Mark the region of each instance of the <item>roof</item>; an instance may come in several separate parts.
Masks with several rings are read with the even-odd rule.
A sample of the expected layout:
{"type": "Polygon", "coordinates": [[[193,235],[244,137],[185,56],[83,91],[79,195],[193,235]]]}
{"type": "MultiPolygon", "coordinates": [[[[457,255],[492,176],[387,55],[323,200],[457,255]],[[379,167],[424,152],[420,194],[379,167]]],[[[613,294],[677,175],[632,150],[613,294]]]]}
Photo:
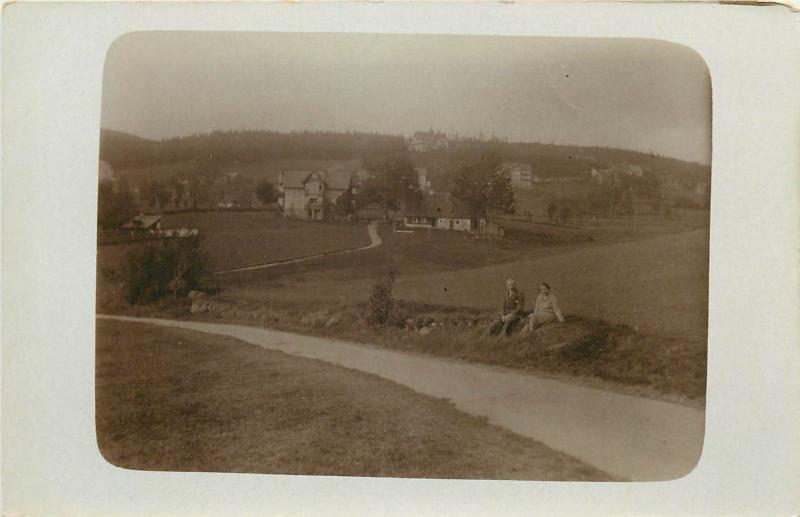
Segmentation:
{"type": "Polygon", "coordinates": [[[311,171],[295,170],[286,171],[283,175],[283,184],[284,188],[297,188],[302,189],[305,182],[307,178],[311,175],[311,171]]]}
{"type": "MultiPolygon", "coordinates": [[[[351,182],[351,179],[354,173],[350,171],[328,171],[326,172],[316,172],[322,179],[325,183],[328,189],[335,190],[347,190],[351,182]]],[[[290,188],[303,189],[305,183],[314,172],[298,170],[286,171],[283,176],[283,184],[284,188],[290,188]]]]}
{"type": "Polygon", "coordinates": [[[126,229],[145,228],[149,228],[158,223],[161,219],[161,215],[146,215],[140,214],[122,226],[126,229]]]}
{"type": "Polygon", "coordinates": [[[328,188],[334,190],[347,190],[350,185],[353,173],[349,171],[328,171],[325,175],[325,182],[328,188]]]}

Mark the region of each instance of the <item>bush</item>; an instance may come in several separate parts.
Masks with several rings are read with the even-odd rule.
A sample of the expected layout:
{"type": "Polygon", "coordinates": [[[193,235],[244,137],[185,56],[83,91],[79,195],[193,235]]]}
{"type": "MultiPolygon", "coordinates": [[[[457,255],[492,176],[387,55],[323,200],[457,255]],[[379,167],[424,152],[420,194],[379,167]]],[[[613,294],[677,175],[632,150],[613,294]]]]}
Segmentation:
{"type": "Polygon", "coordinates": [[[392,294],[396,273],[395,269],[390,269],[386,275],[382,278],[373,286],[369,302],[369,310],[368,321],[371,326],[376,327],[381,327],[391,320],[395,311],[395,303],[392,294]]]}
{"type": "Polygon", "coordinates": [[[125,266],[125,298],[129,304],[149,303],[171,294],[174,298],[187,295],[190,291],[199,288],[208,270],[208,259],[201,247],[201,241],[199,237],[167,239],[130,252],[126,255],[125,266]]]}

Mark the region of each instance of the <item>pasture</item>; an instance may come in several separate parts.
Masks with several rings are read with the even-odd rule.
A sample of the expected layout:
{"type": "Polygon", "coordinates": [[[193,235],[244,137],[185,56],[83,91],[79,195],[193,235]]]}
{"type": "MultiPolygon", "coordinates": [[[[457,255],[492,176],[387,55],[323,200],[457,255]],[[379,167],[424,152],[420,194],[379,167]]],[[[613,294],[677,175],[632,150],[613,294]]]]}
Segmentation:
{"type": "Polygon", "coordinates": [[[449,402],[425,396],[378,377],[308,359],[294,358],[233,339],[184,330],[102,320],[97,322],[96,375],[96,412],[97,440],[101,453],[112,464],[125,468],[152,470],[238,472],[285,474],[490,479],[607,480],[609,476],[568,456],[455,409],[449,402]]]}
{"type": "MultiPolygon", "coordinates": [[[[441,231],[396,233],[386,226],[379,229],[384,245],[358,253],[320,258],[276,268],[215,276],[214,281],[221,292],[211,299],[217,308],[205,314],[189,314],[190,303],[169,300],[157,306],[127,308],[110,300],[119,298],[102,275],[98,284],[99,310],[146,315],[160,314],[270,326],[301,332],[310,332],[385,346],[561,375],[575,375],[702,400],[705,392],[705,364],[708,310],[708,229],[631,234],[606,228],[611,236],[592,231],[595,240],[588,242],[572,241],[569,237],[584,230],[553,228],[562,239],[478,239],[462,233],[441,231]],[[497,313],[508,277],[516,279],[532,310],[540,281],[550,283],[568,322],[526,338],[495,342],[480,338],[481,331],[497,313]],[[432,317],[441,322],[460,320],[471,322],[421,337],[409,328],[376,331],[365,324],[369,295],[377,279],[391,269],[398,273],[393,294],[403,320],[432,317]]],[[[274,248],[272,258],[310,254],[309,241],[318,253],[322,246],[343,245],[333,232],[367,240],[366,228],[359,224],[340,224],[268,219],[269,213],[194,213],[170,216],[169,225],[199,227],[207,237],[206,244],[233,267],[254,263],[240,257],[256,257],[263,249],[274,248]]],[[[124,245],[99,248],[99,266],[124,255],[124,245]]]]}
{"type": "Polygon", "coordinates": [[[533,306],[540,282],[549,282],[565,313],[627,325],[636,331],[705,343],[706,338],[708,290],[708,232],[701,230],[606,245],[595,243],[552,245],[532,245],[516,249],[482,248],[482,243],[462,239],[426,241],[423,237],[388,236],[386,245],[357,256],[342,258],[339,263],[329,259],[280,272],[270,272],[271,280],[259,273],[227,279],[227,295],[248,300],[312,305],[331,304],[351,305],[366,302],[375,278],[393,265],[399,272],[394,291],[396,299],[449,307],[464,307],[495,311],[503,298],[505,278],[514,278],[527,297],[529,309],[533,306]]]}
{"type": "Polygon", "coordinates": [[[328,252],[365,246],[370,242],[365,225],[330,222],[313,222],[284,218],[269,212],[233,212],[220,211],[216,212],[189,212],[169,214],[162,219],[163,229],[186,227],[199,229],[204,239],[204,247],[209,254],[215,270],[243,267],[328,252]]]}
{"type": "MultiPolygon", "coordinates": [[[[200,230],[205,251],[209,254],[214,270],[248,266],[368,245],[370,241],[365,225],[328,222],[311,222],[284,218],[265,211],[213,211],[209,212],[185,212],[165,215],[162,220],[162,229],[185,228],[196,228],[200,230]]],[[[98,247],[98,265],[100,269],[119,266],[129,250],[136,246],[146,245],[146,242],[103,246],[98,247]]]]}

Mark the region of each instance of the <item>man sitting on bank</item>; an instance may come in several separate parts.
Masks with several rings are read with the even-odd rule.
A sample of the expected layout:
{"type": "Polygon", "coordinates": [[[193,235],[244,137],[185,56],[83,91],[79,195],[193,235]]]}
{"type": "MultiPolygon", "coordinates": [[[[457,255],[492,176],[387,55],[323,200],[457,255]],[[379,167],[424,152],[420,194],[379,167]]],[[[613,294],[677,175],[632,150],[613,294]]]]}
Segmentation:
{"type": "Polygon", "coordinates": [[[515,326],[523,317],[525,301],[524,296],[516,287],[513,279],[506,280],[507,291],[503,303],[500,316],[492,324],[486,331],[485,336],[496,336],[511,335],[515,326]]]}
{"type": "Polygon", "coordinates": [[[550,285],[543,282],[540,286],[540,293],[537,297],[534,312],[530,314],[524,332],[528,333],[545,324],[553,321],[564,322],[564,318],[559,307],[556,297],[551,294],[550,285]]]}

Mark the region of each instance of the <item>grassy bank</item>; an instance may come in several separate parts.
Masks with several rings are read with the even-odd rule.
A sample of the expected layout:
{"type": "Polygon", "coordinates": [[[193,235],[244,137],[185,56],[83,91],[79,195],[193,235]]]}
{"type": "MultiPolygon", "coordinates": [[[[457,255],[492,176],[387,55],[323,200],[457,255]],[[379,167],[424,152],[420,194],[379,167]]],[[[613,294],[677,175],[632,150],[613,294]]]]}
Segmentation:
{"type": "Polygon", "coordinates": [[[494,316],[492,312],[466,307],[446,307],[399,301],[396,322],[380,328],[372,328],[366,321],[367,304],[284,303],[280,305],[255,301],[245,301],[219,296],[205,298],[200,312],[192,314],[190,300],[167,301],[155,305],[134,307],[120,311],[130,315],[229,322],[313,334],[390,348],[511,368],[600,384],[606,387],[653,397],[704,402],[706,386],[706,347],[704,341],[689,341],[638,332],[628,326],[567,315],[566,323],[545,325],[530,335],[517,334],[509,338],[487,338],[482,335],[494,316]]]}
{"type": "Polygon", "coordinates": [[[604,480],[608,476],[563,454],[456,410],[448,402],[426,397],[384,379],[315,361],[291,357],[232,339],[177,329],[168,329],[133,323],[99,321],[97,326],[96,415],[98,442],[105,459],[121,467],[152,470],[248,472],[295,474],[457,478],[567,480],[604,480]]]}

